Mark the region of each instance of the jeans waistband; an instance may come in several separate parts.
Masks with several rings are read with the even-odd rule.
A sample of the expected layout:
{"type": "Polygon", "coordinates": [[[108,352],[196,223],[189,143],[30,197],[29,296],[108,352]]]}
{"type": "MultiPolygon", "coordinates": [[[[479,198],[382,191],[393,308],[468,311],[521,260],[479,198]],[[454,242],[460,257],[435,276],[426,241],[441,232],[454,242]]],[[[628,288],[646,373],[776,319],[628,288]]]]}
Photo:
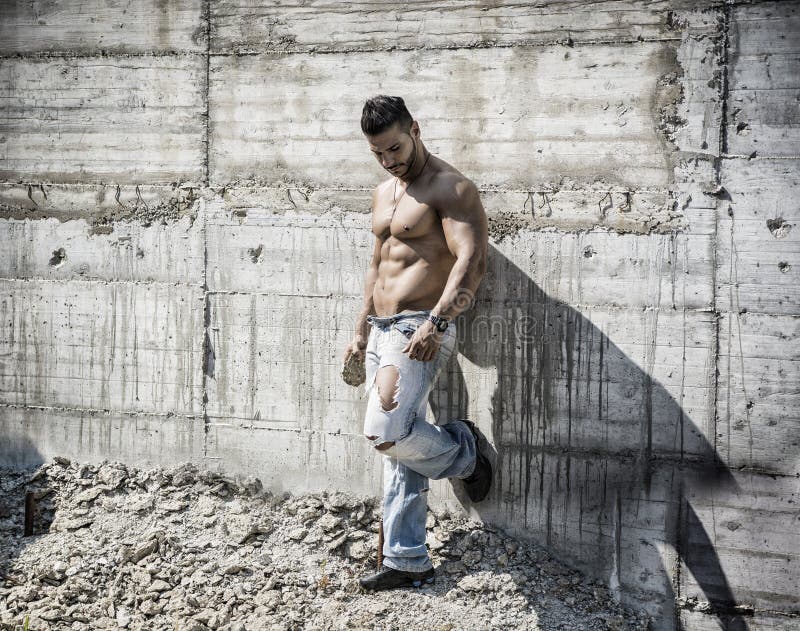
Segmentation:
{"type": "Polygon", "coordinates": [[[393,324],[404,319],[424,317],[425,319],[431,312],[431,310],[422,310],[420,311],[404,312],[388,316],[367,316],[367,321],[369,324],[373,324],[377,326],[385,326],[393,324]]]}

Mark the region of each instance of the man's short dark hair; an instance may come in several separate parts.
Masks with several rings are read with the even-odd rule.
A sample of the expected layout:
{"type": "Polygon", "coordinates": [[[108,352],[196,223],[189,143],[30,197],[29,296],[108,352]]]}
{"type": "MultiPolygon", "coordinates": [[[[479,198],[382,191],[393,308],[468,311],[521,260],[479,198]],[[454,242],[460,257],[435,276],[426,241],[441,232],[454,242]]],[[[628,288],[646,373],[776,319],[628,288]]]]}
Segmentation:
{"type": "Polygon", "coordinates": [[[366,135],[376,135],[392,127],[395,123],[399,123],[402,130],[406,132],[410,129],[413,119],[401,97],[382,95],[377,95],[367,100],[362,110],[361,129],[366,135]]]}

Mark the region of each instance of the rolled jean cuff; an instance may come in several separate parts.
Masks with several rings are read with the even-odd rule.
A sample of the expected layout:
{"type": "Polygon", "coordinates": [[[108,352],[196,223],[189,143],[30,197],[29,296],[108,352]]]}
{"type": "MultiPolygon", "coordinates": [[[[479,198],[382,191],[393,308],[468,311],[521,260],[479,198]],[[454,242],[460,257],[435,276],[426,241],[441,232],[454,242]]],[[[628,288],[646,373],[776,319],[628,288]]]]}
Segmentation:
{"type": "Polygon", "coordinates": [[[432,563],[429,557],[384,557],[383,564],[387,567],[401,571],[419,573],[427,571],[433,567],[432,563]]]}

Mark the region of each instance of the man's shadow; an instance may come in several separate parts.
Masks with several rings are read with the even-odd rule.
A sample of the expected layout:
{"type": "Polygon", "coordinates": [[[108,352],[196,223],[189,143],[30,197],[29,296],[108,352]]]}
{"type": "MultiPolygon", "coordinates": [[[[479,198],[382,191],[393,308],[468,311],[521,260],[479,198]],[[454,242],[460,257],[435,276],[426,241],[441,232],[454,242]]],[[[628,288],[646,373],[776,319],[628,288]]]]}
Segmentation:
{"type": "MultiPolygon", "coordinates": [[[[689,500],[690,494],[712,491],[736,492],[736,484],[706,436],[662,385],[632,360],[586,317],[560,300],[553,299],[498,250],[490,245],[488,269],[472,307],[457,320],[460,360],[451,362],[432,391],[430,401],[437,423],[467,417],[470,404],[467,381],[486,380],[475,390],[493,393],[478,409],[488,409],[491,418],[474,418],[495,448],[495,481],[489,499],[473,507],[485,520],[538,541],[564,560],[608,582],[629,603],[648,610],[661,628],[681,628],[673,584],[675,568],[683,560],[725,629],[746,629],[713,544],[689,500]]],[[[633,345],[645,346],[646,340],[630,340],[633,345]]]]}

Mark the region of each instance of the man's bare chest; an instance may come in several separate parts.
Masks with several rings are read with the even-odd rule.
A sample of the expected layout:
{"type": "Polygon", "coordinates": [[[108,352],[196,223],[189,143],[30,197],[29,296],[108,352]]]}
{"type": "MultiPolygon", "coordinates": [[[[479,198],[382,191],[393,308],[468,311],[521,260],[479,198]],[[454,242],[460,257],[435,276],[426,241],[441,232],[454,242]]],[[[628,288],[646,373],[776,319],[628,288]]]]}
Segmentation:
{"type": "Polygon", "coordinates": [[[395,210],[391,198],[379,199],[376,209],[373,211],[372,227],[374,234],[384,240],[392,236],[402,240],[413,239],[427,236],[434,232],[439,233],[441,229],[439,216],[435,209],[430,206],[411,197],[405,197],[398,202],[395,210]]]}

